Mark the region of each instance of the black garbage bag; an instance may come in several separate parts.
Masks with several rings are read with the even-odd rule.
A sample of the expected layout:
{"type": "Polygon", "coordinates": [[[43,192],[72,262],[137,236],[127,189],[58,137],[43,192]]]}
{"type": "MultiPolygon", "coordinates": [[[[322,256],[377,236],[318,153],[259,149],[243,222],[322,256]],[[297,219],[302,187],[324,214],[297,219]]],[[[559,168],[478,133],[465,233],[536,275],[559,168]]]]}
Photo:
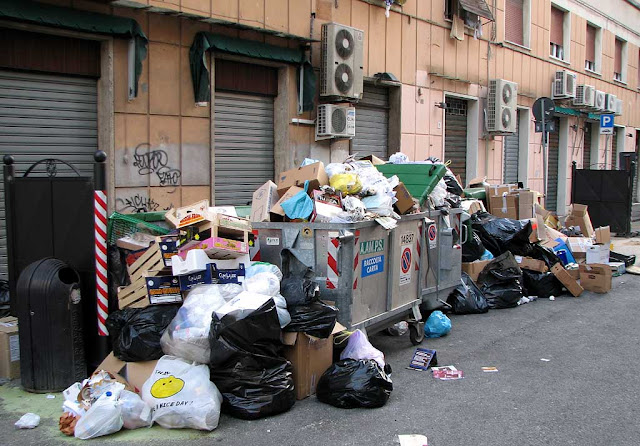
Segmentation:
{"type": "Polygon", "coordinates": [[[126,286],[130,284],[130,280],[126,264],[126,258],[128,251],[113,245],[108,247],[108,265],[109,271],[108,278],[109,282],[108,286],[109,296],[109,307],[112,311],[118,308],[118,302],[117,293],[118,287],[126,286]]]}
{"type": "Polygon", "coordinates": [[[462,187],[453,174],[448,168],[444,176],[444,180],[446,184],[447,192],[459,196],[463,196],[463,189],[462,187]]]}
{"type": "Polygon", "coordinates": [[[523,279],[523,286],[525,295],[530,296],[536,296],[539,298],[548,298],[551,296],[558,296],[562,294],[563,290],[562,283],[555,277],[553,273],[549,272],[542,273],[525,269],[522,269],[523,279]]]}
{"type": "Polygon", "coordinates": [[[472,216],[472,226],[474,230],[478,232],[480,239],[486,248],[496,257],[508,251],[512,252],[515,255],[530,256],[533,246],[529,240],[532,229],[531,221],[525,220],[515,220],[504,218],[491,218],[490,214],[479,212],[472,216]]]}
{"type": "Polygon", "coordinates": [[[334,329],[338,313],[338,309],[332,306],[323,303],[318,300],[309,304],[287,307],[291,317],[291,322],[282,329],[288,332],[303,332],[311,336],[324,339],[329,337],[334,329]]]}
{"type": "Polygon", "coordinates": [[[122,361],[131,362],[155,360],[163,356],[163,352],[160,343],[161,336],[175,316],[180,306],[176,305],[154,305],[144,308],[127,308],[113,312],[107,317],[106,326],[111,338],[114,355],[122,361]]]}
{"type": "Polygon", "coordinates": [[[242,419],[255,419],[284,412],[292,407],[295,402],[295,394],[291,364],[278,354],[282,346],[280,339],[280,326],[275,303],[270,298],[265,304],[242,319],[232,312],[220,318],[213,314],[209,338],[211,349],[210,364],[210,377],[223,395],[223,412],[242,419]]]}
{"type": "Polygon", "coordinates": [[[375,408],[384,406],[388,400],[393,389],[393,385],[391,380],[375,360],[363,360],[345,359],[333,364],[321,377],[316,388],[316,394],[319,401],[341,408],[375,408]]]}
{"type": "Polygon", "coordinates": [[[530,256],[535,259],[544,261],[548,268],[551,269],[551,267],[557,263],[561,262],[558,257],[552,249],[542,246],[538,244],[534,244],[532,248],[530,256]]]}
{"type": "Polygon", "coordinates": [[[278,414],[289,410],[294,404],[296,399],[292,373],[292,364],[283,358],[252,354],[239,354],[232,357],[227,363],[210,368],[210,379],[216,386],[223,396],[222,412],[238,418],[250,420],[278,414]]]}
{"type": "Polygon", "coordinates": [[[214,313],[212,319],[209,335],[209,339],[211,351],[210,358],[210,366],[215,367],[228,361],[235,355],[254,354],[277,357],[282,347],[281,342],[281,331],[275,302],[270,298],[266,303],[243,318],[239,318],[240,312],[232,312],[220,318],[214,313]]]}
{"type": "Polygon", "coordinates": [[[302,305],[310,303],[316,299],[316,293],[320,290],[317,282],[301,277],[287,277],[282,280],[280,290],[281,295],[285,298],[288,307],[296,305],[302,305]]]}
{"type": "Polygon", "coordinates": [[[493,259],[489,264],[487,264],[479,276],[478,281],[480,288],[486,299],[490,309],[510,308],[515,307],[520,299],[523,295],[522,282],[522,273],[514,257],[509,251],[493,259]]]}
{"type": "Polygon", "coordinates": [[[461,279],[461,284],[456,287],[450,294],[447,300],[447,304],[451,305],[455,314],[478,314],[488,312],[489,308],[486,298],[482,292],[465,272],[462,272],[461,279]]]}
{"type": "Polygon", "coordinates": [[[485,251],[485,247],[480,238],[478,234],[475,230],[471,230],[471,236],[467,238],[467,242],[462,245],[462,262],[472,262],[480,259],[485,251]]]}

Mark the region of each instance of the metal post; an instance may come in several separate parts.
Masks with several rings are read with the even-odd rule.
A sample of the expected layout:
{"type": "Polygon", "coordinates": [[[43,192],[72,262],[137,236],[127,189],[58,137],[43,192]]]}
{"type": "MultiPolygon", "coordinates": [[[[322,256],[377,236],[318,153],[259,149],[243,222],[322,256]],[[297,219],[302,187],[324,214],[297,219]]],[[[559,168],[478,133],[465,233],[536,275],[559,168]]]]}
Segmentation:
{"type": "Polygon", "coordinates": [[[542,134],[542,143],[543,165],[543,192],[545,199],[545,208],[547,205],[547,184],[548,170],[547,149],[547,145],[548,135],[546,125],[545,115],[544,110],[541,114],[542,134]]]}
{"type": "Polygon", "coordinates": [[[629,195],[628,206],[628,214],[629,218],[626,221],[626,234],[631,236],[632,229],[631,220],[633,203],[634,199],[633,194],[633,186],[635,179],[637,165],[637,161],[631,161],[630,166],[630,173],[629,171],[630,179],[629,195]]]}
{"type": "Polygon", "coordinates": [[[605,170],[607,169],[607,165],[609,145],[609,139],[610,135],[607,134],[605,140],[604,160],[604,165],[603,170],[605,170]]]}
{"type": "Polygon", "coordinates": [[[575,203],[575,180],[577,165],[576,161],[572,161],[572,175],[571,194],[571,204],[575,203]]]}
{"type": "Polygon", "coordinates": [[[8,274],[10,293],[10,314],[17,317],[17,305],[15,293],[15,288],[17,281],[17,277],[15,277],[15,270],[13,260],[13,249],[12,245],[13,239],[13,183],[15,175],[14,157],[10,155],[5,155],[3,159],[4,163],[3,170],[4,177],[5,211],[5,226],[7,246],[8,274]]]}
{"type": "Polygon", "coordinates": [[[109,336],[105,323],[109,313],[108,282],[107,243],[107,216],[106,183],[106,153],[102,151],[97,151],[94,156],[95,163],[94,166],[94,207],[95,249],[96,273],[96,284],[98,335],[101,337],[109,336]]]}

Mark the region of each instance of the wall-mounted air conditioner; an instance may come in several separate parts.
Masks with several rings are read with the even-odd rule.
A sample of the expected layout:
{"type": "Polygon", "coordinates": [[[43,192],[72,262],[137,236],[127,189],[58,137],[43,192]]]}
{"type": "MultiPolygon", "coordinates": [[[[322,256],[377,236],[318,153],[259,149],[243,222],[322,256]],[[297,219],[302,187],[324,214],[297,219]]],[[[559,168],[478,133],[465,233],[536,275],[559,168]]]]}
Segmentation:
{"type": "Polygon", "coordinates": [[[316,120],[316,140],[322,139],[339,138],[351,138],[355,136],[355,107],[347,105],[319,104],[316,120]]]}
{"type": "Polygon", "coordinates": [[[555,77],[552,83],[552,99],[573,99],[576,95],[576,74],[565,70],[560,70],[555,72],[555,77]]]}
{"type": "Polygon", "coordinates": [[[487,103],[487,129],[489,132],[504,133],[512,133],[516,132],[517,127],[517,91],[518,87],[517,83],[512,82],[501,79],[494,79],[489,81],[489,89],[487,103]]]}
{"type": "Polygon", "coordinates": [[[322,52],[321,85],[320,96],[338,97],[350,99],[361,99],[363,90],[363,55],[364,31],[334,23],[322,24],[322,52]]]}
{"type": "Polygon", "coordinates": [[[573,104],[579,108],[590,109],[594,108],[595,100],[595,87],[588,85],[578,85],[576,89],[576,95],[573,100],[573,104]]]}

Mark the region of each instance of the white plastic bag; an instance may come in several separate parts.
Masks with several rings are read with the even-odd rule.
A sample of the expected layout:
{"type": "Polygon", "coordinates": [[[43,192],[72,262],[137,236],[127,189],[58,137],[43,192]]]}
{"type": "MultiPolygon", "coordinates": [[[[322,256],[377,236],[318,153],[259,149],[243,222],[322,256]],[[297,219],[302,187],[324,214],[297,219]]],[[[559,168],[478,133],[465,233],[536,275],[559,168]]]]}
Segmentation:
{"type": "Polygon", "coordinates": [[[374,359],[383,369],[385,365],[384,354],[378,350],[369,342],[365,333],[358,329],[353,332],[349,337],[347,345],[341,354],[340,359],[346,359],[363,360],[374,359]]]}
{"type": "Polygon", "coordinates": [[[78,421],[75,427],[74,437],[85,440],[111,434],[120,431],[124,425],[123,421],[121,409],[116,397],[107,392],[96,400],[89,409],[78,421]]]}
{"type": "Polygon", "coordinates": [[[253,262],[250,266],[245,269],[245,277],[248,278],[264,272],[268,272],[272,273],[276,275],[280,281],[283,279],[283,274],[277,266],[267,262],[253,262]]]}
{"type": "Polygon", "coordinates": [[[32,429],[38,426],[40,422],[40,416],[36,414],[32,413],[26,413],[14,424],[17,428],[22,429],[32,429]]]}
{"type": "Polygon", "coordinates": [[[217,284],[213,285],[201,285],[194,288],[190,291],[183,304],[161,338],[160,342],[164,353],[200,363],[205,364],[209,362],[210,353],[209,334],[212,317],[212,313],[242,292],[242,286],[237,284],[217,284]]]}
{"type": "Polygon", "coordinates": [[[280,279],[274,274],[270,272],[262,272],[245,279],[243,286],[244,290],[250,292],[270,296],[274,296],[280,292],[280,279]]]}
{"type": "Polygon", "coordinates": [[[120,395],[119,402],[123,418],[124,428],[129,429],[135,429],[145,427],[150,427],[152,424],[152,416],[151,409],[148,404],[143,401],[137,394],[126,390],[123,390],[120,395]]]}
{"type": "Polygon", "coordinates": [[[237,320],[243,319],[254,311],[259,308],[271,298],[270,296],[244,291],[223,306],[214,311],[215,315],[220,319],[226,315],[233,312],[237,320]]]}
{"type": "Polygon", "coordinates": [[[152,374],[143,386],[141,394],[144,401],[153,408],[153,421],[166,428],[190,428],[210,431],[217,427],[221,410],[222,396],[215,385],[210,380],[210,374],[208,366],[188,362],[182,359],[171,356],[163,356],[158,362],[152,374]]]}
{"type": "Polygon", "coordinates": [[[396,152],[396,153],[390,156],[389,158],[389,162],[395,164],[400,164],[409,163],[409,159],[407,155],[403,153],[399,152],[396,152]]]}

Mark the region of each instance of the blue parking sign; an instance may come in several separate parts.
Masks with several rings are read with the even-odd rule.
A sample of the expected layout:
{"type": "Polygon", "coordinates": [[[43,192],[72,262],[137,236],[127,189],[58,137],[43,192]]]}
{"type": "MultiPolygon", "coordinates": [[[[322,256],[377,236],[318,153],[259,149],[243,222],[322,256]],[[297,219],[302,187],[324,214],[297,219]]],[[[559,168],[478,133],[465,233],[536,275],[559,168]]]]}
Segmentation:
{"type": "Polygon", "coordinates": [[[612,135],[614,126],[614,114],[605,114],[600,116],[600,134],[605,135],[612,135]]]}

